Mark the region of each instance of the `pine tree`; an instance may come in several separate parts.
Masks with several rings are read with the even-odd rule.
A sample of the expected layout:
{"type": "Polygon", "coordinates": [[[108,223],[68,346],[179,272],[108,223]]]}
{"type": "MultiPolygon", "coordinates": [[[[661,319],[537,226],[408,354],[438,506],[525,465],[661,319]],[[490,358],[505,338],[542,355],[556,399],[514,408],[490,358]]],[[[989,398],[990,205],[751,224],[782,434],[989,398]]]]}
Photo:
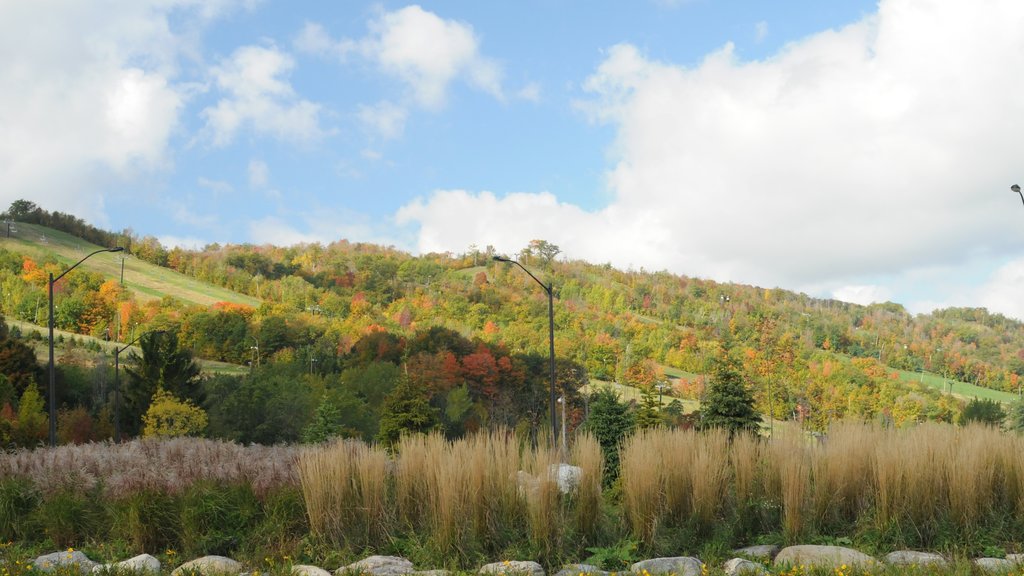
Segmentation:
{"type": "Polygon", "coordinates": [[[383,444],[391,446],[397,442],[403,433],[426,433],[437,428],[439,424],[438,411],[430,405],[426,391],[413,385],[408,378],[402,378],[399,383],[384,400],[377,439],[383,444]]]}
{"type": "Polygon", "coordinates": [[[303,430],[302,437],[303,442],[312,444],[325,442],[336,437],[342,436],[343,430],[340,424],[341,416],[340,410],[324,396],[315,413],[313,419],[307,427],[303,430]]]}
{"type": "Polygon", "coordinates": [[[723,428],[729,431],[731,436],[740,431],[757,432],[761,422],[761,417],[754,408],[754,397],[745,384],[739,363],[732,355],[727,343],[714,363],[712,380],[703,399],[699,425],[701,429],[723,428]]]}

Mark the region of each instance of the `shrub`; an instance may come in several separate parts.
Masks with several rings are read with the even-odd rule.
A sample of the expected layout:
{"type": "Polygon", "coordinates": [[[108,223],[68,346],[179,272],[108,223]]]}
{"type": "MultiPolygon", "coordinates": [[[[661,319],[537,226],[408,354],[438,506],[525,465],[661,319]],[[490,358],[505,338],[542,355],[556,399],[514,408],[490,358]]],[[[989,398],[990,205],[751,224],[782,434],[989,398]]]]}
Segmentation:
{"type": "Polygon", "coordinates": [[[180,538],[183,551],[194,556],[200,556],[208,554],[230,556],[244,541],[247,533],[253,529],[260,519],[260,506],[250,486],[242,484],[223,485],[212,482],[201,482],[192,486],[182,495],[180,521],[180,538]]]}
{"type": "Polygon", "coordinates": [[[28,520],[40,501],[40,495],[38,491],[26,477],[7,477],[0,480],[0,541],[26,540],[34,535],[32,526],[28,520]]]}
{"type": "Polygon", "coordinates": [[[209,422],[205,411],[186,400],[181,401],[165,390],[158,388],[143,418],[144,427],[143,432],[143,437],[163,437],[167,438],[183,436],[200,436],[209,422]]]}

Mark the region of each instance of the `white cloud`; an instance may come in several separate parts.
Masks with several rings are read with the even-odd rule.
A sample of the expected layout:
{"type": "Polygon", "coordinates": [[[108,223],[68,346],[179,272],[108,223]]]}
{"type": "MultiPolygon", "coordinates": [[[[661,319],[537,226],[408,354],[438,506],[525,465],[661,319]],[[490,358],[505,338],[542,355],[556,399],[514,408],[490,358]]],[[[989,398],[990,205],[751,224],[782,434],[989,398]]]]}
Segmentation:
{"type": "Polygon", "coordinates": [[[358,117],[365,127],[375,134],[386,140],[399,138],[403,134],[409,111],[403,107],[387,101],[383,101],[371,106],[363,105],[359,107],[358,117]]]}
{"type": "Polygon", "coordinates": [[[451,19],[445,19],[415,4],[395,11],[381,12],[377,18],[369,22],[369,35],[359,40],[345,39],[334,42],[320,24],[307,22],[293,44],[297,49],[304,52],[337,58],[343,61],[355,54],[373,63],[384,73],[398,79],[406,85],[414,102],[423,108],[438,110],[446,104],[449,87],[453,81],[460,80],[503,101],[502,68],[493,60],[482,55],[480,51],[480,42],[471,25],[451,19]]]}
{"type": "Polygon", "coordinates": [[[541,86],[535,82],[529,82],[515,94],[518,98],[532,102],[539,102],[541,98],[541,86]]]}
{"type": "Polygon", "coordinates": [[[1009,262],[996,271],[980,289],[978,299],[981,305],[989,309],[1024,321],[1024,259],[1017,259],[1009,262]]]}
{"type": "Polygon", "coordinates": [[[199,177],[197,180],[197,185],[216,194],[228,194],[234,191],[233,185],[225,181],[209,179],[204,177],[199,177]]]}
{"type": "Polygon", "coordinates": [[[161,245],[168,248],[172,248],[176,247],[188,250],[198,250],[209,244],[208,241],[194,237],[184,237],[169,235],[164,235],[157,238],[161,245]]]}
{"type": "Polygon", "coordinates": [[[245,46],[238,49],[218,66],[210,70],[216,86],[226,95],[217,104],[202,111],[214,144],[220,146],[230,143],[239,129],[247,125],[257,133],[295,142],[310,142],[325,135],[319,124],[321,105],[299,97],[286,78],[294,67],[294,59],[275,47],[245,46]]]}
{"type": "Polygon", "coordinates": [[[249,225],[249,235],[252,242],[259,244],[268,243],[279,246],[289,246],[302,243],[328,243],[343,239],[351,239],[383,245],[396,245],[401,243],[396,241],[394,237],[383,231],[385,227],[373,223],[369,217],[348,210],[320,207],[318,209],[288,215],[287,219],[276,216],[270,216],[253,221],[249,225]]]}
{"type": "Polygon", "coordinates": [[[489,194],[437,193],[398,211],[404,223],[419,226],[420,250],[459,250],[472,243],[519,249],[531,238],[546,238],[562,246],[568,256],[769,286],[884,286],[915,269],[937,266],[961,267],[975,258],[1021,252],[1024,234],[1007,189],[1019,171],[1024,118],[1024,75],[1012,73],[1024,66],[1024,2],[995,0],[981,10],[970,0],[882,0],[877,14],[839,30],[829,30],[790,44],[766,61],[741,62],[728,44],[693,67],[654,61],[629,44],[614,46],[584,85],[591,97],[578,105],[594,122],[608,124],[617,131],[606,180],[612,197],[606,208],[589,213],[555,201],[549,194],[496,197],[489,194]]]}
{"type": "Polygon", "coordinates": [[[0,204],[26,197],[49,209],[68,211],[102,225],[105,220],[102,189],[108,188],[111,180],[126,181],[148,172],[165,170],[173,161],[167,145],[178,125],[188,91],[178,81],[180,57],[196,51],[195,31],[232,7],[233,2],[199,2],[192,0],[111,0],[98,5],[41,0],[30,2],[1,2],[0,12],[0,87],[0,164],[0,204]]]}
{"type": "Polygon", "coordinates": [[[465,23],[445,19],[414,5],[391,12],[386,12],[370,24],[371,35],[360,43],[360,51],[367,57],[377,62],[384,71],[401,79],[410,87],[417,102],[427,108],[435,109],[444,105],[448,86],[455,79],[461,77],[475,87],[502,99],[501,72],[497,64],[479,53],[479,42],[471,26],[465,23]]]}
{"type": "Polygon", "coordinates": [[[268,184],[269,180],[269,168],[265,162],[255,159],[251,159],[248,165],[247,171],[250,188],[259,189],[265,188],[268,184]]]}
{"type": "Polygon", "coordinates": [[[763,41],[768,35],[769,31],[769,24],[765,21],[760,21],[755,24],[755,41],[759,43],[763,41]]]}
{"type": "Polygon", "coordinates": [[[841,287],[833,291],[833,297],[841,301],[854,303],[864,305],[875,303],[883,303],[889,301],[892,297],[891,291],[888,288],[876,285],[850,285],[841,287]]]}

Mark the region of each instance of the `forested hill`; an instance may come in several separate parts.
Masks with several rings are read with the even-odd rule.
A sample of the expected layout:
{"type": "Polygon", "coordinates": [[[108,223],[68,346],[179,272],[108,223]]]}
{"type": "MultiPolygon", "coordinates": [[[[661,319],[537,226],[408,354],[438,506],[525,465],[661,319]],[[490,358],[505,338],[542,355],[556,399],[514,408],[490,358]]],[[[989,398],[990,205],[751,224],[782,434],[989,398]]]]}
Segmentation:
{"type": "MultiPolygon", "coordinates": [[[[883,412],[895,419],[951,419],[958,409],[956,399],[938,394],[942,376],[1001,392],[1017,392],[1024,369],[1024,331],[1020,323],[981,309],[948,309],[913,317],[899,304],[858,305],[814,298],[784,290],[723,283],[660,272],[632,271],[561,258],[557,246],[538,239],[513,256],[555,289],[556,354],[583,365],[591,378],[649,387],[670,377],[676,395],[698,399],[711,361],[725,337],[740,351],[760,409],[780,418],[809,418],[820,423],[849,414],[873,416],[883,412]]],[[[469,246],[465,253],[411,255],[393,248],[345,241],[291,246],[210,245],[201,250],[167,249],[150,237],[140,238],[131,232],[99,234],[94,230],[85,236],[124,245],[135,257],[242,297],[202,306],[172,297],[143,297],[110,281],[111,275],[84,270],[61,281],[57,322],[60,327],[101,336],[131,326],[157,326],[178,331],[179,340],[203,358],[239,363],[252,362],[257,351],[263,363],[317,358],[317,370],[328,370],[368,334],[387,332],[404,341],[432,326],[450,327],[467,338],[517,351],[547,354],[547,298],[541,287],[515,266],[493,261],[494,249],[469,246]]],[[[39,298],[45,299],[45,270],[61,271],[65,263],[39,245],[29,255],[13,241],[0,241],[0,272],[4,315],[44,324],[39,298]]],[[[70,233],[92,227],[64,214],[62,220],[33,206],[28,209],[6,216],[64,226],[70,233]]]]}

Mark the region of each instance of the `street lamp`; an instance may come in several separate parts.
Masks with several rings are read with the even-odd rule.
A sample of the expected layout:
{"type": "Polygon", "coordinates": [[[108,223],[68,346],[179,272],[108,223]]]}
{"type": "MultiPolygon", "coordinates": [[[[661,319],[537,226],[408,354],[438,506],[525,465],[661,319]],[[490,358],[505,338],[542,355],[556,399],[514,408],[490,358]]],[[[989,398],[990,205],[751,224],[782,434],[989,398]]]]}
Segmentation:
{"type": "Polygon", "coordinates": [[[54,316],[53,289],[54,283],[62,278],[87,259],[96,254],[103,252],[122,252],[124,247],[116,247],[94,251],[83,258],[55,278],[50,272],[48,282],[49,310],[48,324],[49,342],[49,360],[48,364],[49,378],[48,394],[49,398],[49,445],[52,447],[56,445],[56,401],[54,355],[54,316]]]}
{"type": "Polygon", "coordinates": [[[544,289],[548,296],[549,338],[550,387],[550,419],[552,427],[552,446],[557,446],[558,435],[558,425],[556,413],[555,368],[554,341],[553,300],[553,294],[552,285],[546,285],[521,264],[516,261],[496,255],[492,258],[496,261],[514,264],[522,269],[544,289]]]}
{"type": "Polygon", "coordinates": [[[115,347],[114,355],[115,357],[115,408],[114,412],[115,428],[115,442],[121,443],[121,435],[120,407],[121,401],[119,378],[119,355],[134,344],[144,336],[148,334],[164,333],[167,331],[161,330],[141,334],[130,342],[124,346],[119,348],[115,347]]]}
{"type": "Polygon", "coordinates": [[[1023,204],[1024,202],[1024,193],[1022,193],[1021,188],[1019,185],[1015,184],[1010,187],[1011,191],[1017,193],[1021,196],[1022,202],[1023,204]]]}

